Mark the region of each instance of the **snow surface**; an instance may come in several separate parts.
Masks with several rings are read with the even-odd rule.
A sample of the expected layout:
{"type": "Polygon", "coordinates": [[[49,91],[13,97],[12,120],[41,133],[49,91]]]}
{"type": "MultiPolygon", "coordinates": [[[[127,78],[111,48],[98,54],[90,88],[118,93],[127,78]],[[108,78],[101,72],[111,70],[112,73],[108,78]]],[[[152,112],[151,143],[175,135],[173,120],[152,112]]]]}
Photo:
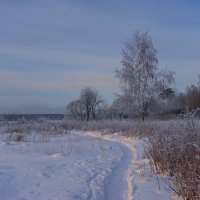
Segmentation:
{"type": "Polygon", "coordinates": [[[103,136],[99,133],[95,132],[72,131],[70,134],[56,135],[42,142],[36,140],[27,142],[5,142],[5,137],[1,137],[0,142],[0,200],[73,200],[77,199],[84,200],[145,200],[170,199],[172,192],[160,181],[161,189],[159,189],[157,178],[151,174],[149,165],[147,160],[143,158],[143,150],[140,140],[132,138],[125,138],[116,134],[112,135],[103,136]]]}

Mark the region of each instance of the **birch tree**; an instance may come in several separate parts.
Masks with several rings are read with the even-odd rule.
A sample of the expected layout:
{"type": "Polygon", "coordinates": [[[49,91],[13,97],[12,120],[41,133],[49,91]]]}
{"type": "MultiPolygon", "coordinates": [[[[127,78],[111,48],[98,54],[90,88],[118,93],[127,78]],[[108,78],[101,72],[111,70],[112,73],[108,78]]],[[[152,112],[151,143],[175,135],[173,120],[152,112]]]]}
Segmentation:
{"type": "Polygon", "coordinates": [[[132,96],[133,100],[136,105],[138,109],[139,114],[142,120],[144,120],[145,114],[145,110],[147,103],[148,99],[150,99],[156,93],[160,92],[168,87],[174,80],[173,76],[173,72],[163,71],[159,71],[158,66],[157,50],[154,47],[151,38],[146,31],[143,35],[138,32],[137,31],[133,36],[125,45],[123,51],[123,58],[121,62],[122,66],[119,70],[116,70],[115,76],[120,79],[121,88],[124,93],[132,96]]]}

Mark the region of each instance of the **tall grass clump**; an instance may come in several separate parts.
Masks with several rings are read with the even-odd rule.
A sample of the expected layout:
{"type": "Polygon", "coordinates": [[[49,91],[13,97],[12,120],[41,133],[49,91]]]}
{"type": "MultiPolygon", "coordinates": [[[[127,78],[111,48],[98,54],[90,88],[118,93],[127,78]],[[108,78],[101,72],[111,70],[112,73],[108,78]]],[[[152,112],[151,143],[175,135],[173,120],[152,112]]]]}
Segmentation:
{"type": "Polygon", "coordinates": [[[148,138],[145,144],[146,152],[147,156],[150,160],[151,165],[153,173],[164,175],[167,175],[168,178],[165,180],[171,189],[180,197],[185,200],[200,200],[200,120],[198,116],[200,112],[200,109],[197,109],[191,112],[188,112],[182,115],[176,120],[170,122],[167,126],[156,129],[154,135],[148,138]]]}

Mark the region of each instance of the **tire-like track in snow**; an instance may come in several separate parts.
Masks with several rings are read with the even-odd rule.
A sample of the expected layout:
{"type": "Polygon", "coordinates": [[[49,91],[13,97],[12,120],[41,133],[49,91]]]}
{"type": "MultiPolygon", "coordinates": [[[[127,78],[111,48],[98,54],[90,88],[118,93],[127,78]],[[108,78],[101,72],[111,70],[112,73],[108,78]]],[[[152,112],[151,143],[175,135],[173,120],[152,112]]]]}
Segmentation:
{"type": "MultiPolygon", "coordinates": [[[[133,200],[133,192],[134,188],[132,178],[133,175],[131,173],[132,163],[136,157],[135,153],[132,148],[129,147],[129,145],[120,140],[116,141],[116,140],[105,137],[102,137],[103,140],[106,140],[111,142],[114,143],[119,146],[123,154],[122,158],[119,164],[114,168],[109,176],[107,176],[104,182],[105,184],[105,200],[133,200]]],[[[99,135],[91,134],[86,134],[87,136],[92,137],[98,137],[99,139],[99,135]]]]}
{"type": "Polygon", "coordinates": [[[126,145],[121,142],[111,141],[113,140],[110,141],[117,143],[120,147],[121,151],[123,152],[123,156],[121,162],[114,168],[112,172],[107,178],[105,181],[105,199],[108,200],[114,200],[112,199],[119,200],[132,200],[132,191],[133,193],[132,178],[130,173],[130,169],[133,158],[133,154],[130,148],[126,145]]]}

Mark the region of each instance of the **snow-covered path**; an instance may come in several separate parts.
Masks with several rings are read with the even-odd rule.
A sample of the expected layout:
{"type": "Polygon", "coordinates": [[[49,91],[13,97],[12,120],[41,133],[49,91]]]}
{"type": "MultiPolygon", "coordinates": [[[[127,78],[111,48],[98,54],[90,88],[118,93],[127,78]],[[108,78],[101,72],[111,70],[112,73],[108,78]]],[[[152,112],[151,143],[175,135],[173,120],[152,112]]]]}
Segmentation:
{"type": "Polygon", "coordinates": [[[131,164],[133,158],[132,153],[129,148],[125,145],[121,143],[119,143],[120,148],[123,153],[123,157],[120,163],[114,168],[112,172],[107,178],[105,182],[105,199],[108,200],[113,200],[111,199],[120,200],[132,200],[132,195],[129,194],[133,193],[127,190],[131,189],[131,190],[133,189],[129,187],[129,182],[127,181],[129,177],[128,178],[128,173],[129,167],[131,164]]]}

